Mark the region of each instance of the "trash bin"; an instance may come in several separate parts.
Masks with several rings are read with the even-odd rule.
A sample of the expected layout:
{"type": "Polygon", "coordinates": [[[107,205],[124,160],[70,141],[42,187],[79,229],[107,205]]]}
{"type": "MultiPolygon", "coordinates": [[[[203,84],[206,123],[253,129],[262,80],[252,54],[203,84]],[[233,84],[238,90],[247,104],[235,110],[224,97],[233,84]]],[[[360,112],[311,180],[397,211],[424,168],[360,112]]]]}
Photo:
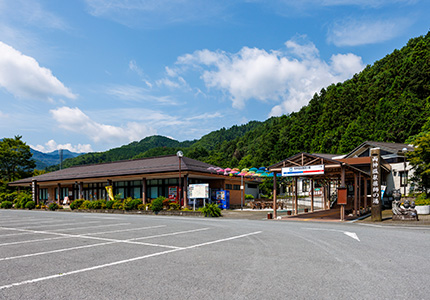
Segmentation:
{"type": "Polygon", "coordinates": [[[272,213],[268,213],[267,218],[268,219],[272,219],[272,213]]]}

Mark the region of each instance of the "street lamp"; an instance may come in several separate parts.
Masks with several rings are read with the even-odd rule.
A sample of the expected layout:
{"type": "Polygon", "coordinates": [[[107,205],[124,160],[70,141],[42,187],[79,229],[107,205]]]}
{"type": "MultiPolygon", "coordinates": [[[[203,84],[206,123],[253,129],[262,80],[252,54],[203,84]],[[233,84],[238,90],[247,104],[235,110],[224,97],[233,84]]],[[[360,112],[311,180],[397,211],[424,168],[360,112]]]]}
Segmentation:
{"type": "Polygon", "coordinates": [[[403,148],[402,150],[404,159],[404,197],[406,197],[406,193],[407,179],[406,162],[406,156],[407,148],[403,148]]]}
{"type": "MultiPolygon", "coordinates": [[[[181,203],[181,192],[182,188],[181,175],[181,158],[183,157],[183,153],[182,151],[178,151],[176,154],[179,160],[179,187],[178,194],[179,206],[181,203]]],[[[184,200],[184,207],[186,207],[185,198],[184,200]]]]}

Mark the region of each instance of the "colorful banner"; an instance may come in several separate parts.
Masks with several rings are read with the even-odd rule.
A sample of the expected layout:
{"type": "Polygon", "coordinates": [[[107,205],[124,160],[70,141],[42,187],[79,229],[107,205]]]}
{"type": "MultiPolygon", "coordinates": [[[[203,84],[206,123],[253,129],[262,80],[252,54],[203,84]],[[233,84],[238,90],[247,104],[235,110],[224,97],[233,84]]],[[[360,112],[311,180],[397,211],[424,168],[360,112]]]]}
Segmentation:
{"type": "Polygon", "coordinates": [[[113,187],[111,186],[107,186],[105,187],[109,197],[109,199],[113,201],[114,199],[113,191],[113,187]]]}

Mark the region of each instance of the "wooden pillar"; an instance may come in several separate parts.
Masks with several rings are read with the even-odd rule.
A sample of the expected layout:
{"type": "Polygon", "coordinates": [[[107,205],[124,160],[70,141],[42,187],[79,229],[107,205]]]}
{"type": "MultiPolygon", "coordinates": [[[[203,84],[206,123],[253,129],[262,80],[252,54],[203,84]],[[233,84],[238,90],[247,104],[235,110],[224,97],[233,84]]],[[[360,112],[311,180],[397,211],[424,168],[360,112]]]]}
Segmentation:
{"type": "Polygon", "coordinates": [[[61,191],[61,185],[59,182],[57,185],[57,204],[60,205],[61,191]]]}
{"type": "Polygon", "coordinates": [[[295,215],[298,215],[298,182],[297,177],[294,177],[294,198],[295,202],[294,205],[294,209],[295,215]]]}
{"type": "Polygon", "coordinates": [[[362,183],[361,178],[362,180],[361,176],[361,173],[359,173],[358,176],[358,214],[361,215],[361,181],[362,183]]]}
{"type": "Polygon", "coordinates": [[[324,210],[327,210],[327,186],[325,183],[323,186],[323,206],[324,210]]]}
{"type": "Polygon", "coordinates": [[[83,182],[79,182],[79,199],[83,199],[84,198],[83,191],[83,182]]]}
{"type": "MultiPolygon", "coordinates": [[[[342,188],[346,188],[346,179],[345,181],[346,173],[345,175],[346,171],[345,165],[342,164],[341,167],[341,178],[340,187],[342,188]]],[[[345,216],[345,205],[341,205],[340,210],[340,217],[341,221],[343,221],[345,216]]],[[[346,202],[347,200],[347,195],[346,197],[346,202]]]]}
{"type": "Polygon", "coordinates": [[[364,184],[364,211],[367,212],[367,204],[368,200],[367,197],[368,192],[367,191],[367,178],[363,178],[364,184]]]}
{"type": "Polygon", "coordinates": [[[273,183],[273,218],[276,219],[277,217],[277,179],[276,172],[274,172],[273,183]]]}
{"type": "Polygon", "coordinates": [[[356,173],[354,171],[354,216],[357,216],[358,214],[358,207],[357,209],[358,203],[357,199],[358,197],[358,177],[356,173]]]}
{"type": "Polygon", "coordinates": [[[310,181],[311,189],[311,212],[314,212],[314,181],[311,177],[310,181]]]}
{"type": "Polygon", "coordinates": [[[146,200],[147,198],[146,194],[147,186],[147,182],[146,178],[142,178],[142,203],[145,204],[146,204],[146,200]]]}
{"type": "Polygon", "coordinates": [[[188,187],[188,175],[186,175],[188,174],[184,175],[184,179],[183,192],[184,204],[184,208],[187,208],[188,202],[188,193],[187,195],[188,187]]]}

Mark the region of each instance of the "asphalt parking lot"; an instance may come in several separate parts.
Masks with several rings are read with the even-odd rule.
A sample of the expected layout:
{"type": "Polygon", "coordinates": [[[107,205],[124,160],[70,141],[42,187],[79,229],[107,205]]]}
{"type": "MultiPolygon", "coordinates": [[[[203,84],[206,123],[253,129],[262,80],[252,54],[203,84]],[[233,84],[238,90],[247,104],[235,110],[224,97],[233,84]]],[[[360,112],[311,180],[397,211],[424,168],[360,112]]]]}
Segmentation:
{"type": "Polygon", "coordinates": [[[0,210],[0,299],[260,299],[264,298],[359,299],[402,299],[407,298],[424,299],[429,291],[427,281],[430,277],[428,260],[429,228],[390,228],[366,226],[357,224],[338,224],[252,220],[172,217],[13,210],[0,210]],[[404,280],[406,274],[408,279],[407,284],[399,286],[399,281],[404,280]],[[424,256],[428,258],[420,264],[415,263],[424,256]]]}

